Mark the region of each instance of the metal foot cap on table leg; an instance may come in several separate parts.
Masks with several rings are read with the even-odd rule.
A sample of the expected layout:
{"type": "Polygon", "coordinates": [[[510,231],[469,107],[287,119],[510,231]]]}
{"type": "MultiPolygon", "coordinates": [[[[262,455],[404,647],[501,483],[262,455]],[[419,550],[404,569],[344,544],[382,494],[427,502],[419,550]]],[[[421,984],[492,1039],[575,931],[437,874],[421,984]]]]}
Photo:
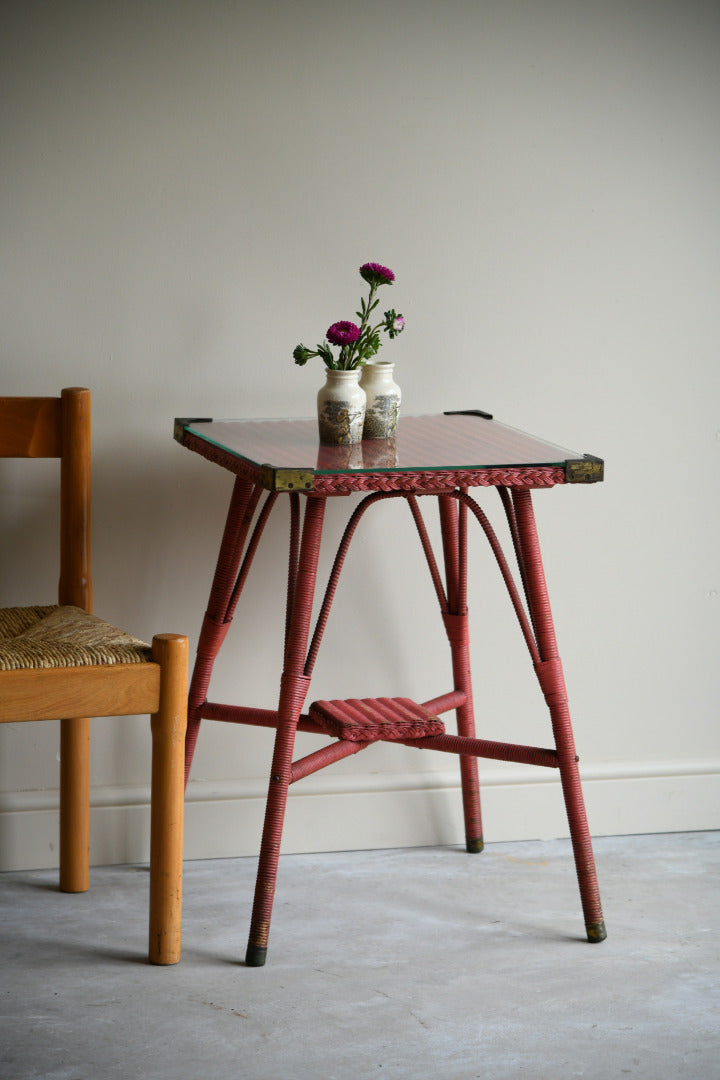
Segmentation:
{"type": "Polygon", "coordinates": [[[256,967],[264,966],[266,961],[267,947],[265,947],[249,944],[247,948],[245,961],[247,966],[256,967]]]}
{"type": "Polygon", "coordinates": [[[607,933],[604,920],[599,921],[600,922],[586,924],[586,929],[588,941],[592,943],[598,943],[606,939],[607,933]]]}
{"type": "Polygon", "coordinates": [[[484,847],[484,841],[482,837],[473,839],[469,838],[466,839],[466,851],[469,853],[479,853],[483,851],[484,847]]]}

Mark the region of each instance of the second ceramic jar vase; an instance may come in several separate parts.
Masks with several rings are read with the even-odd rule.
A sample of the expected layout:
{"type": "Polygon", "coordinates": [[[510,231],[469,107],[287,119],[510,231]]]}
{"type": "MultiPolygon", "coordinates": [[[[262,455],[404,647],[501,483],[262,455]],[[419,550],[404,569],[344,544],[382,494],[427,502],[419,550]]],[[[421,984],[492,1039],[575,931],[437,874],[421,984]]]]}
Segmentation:
{"type": "Polygon", "coordinates": [[[365,391],[366,401],[363,439],[387,439],[395,437],[401,400],[401,391],[393,377],[395,363],[383,361],[364,363],[359,386],[365,391]]]}
{"type": "Polygon", "coordinates": [[[317,405],[320,444],[326,446],[346,446],[362,442],[366,397],[364,390],[359,385],[359,369],[348,370],[326,369],[326,384],[318,390],[317,405]]]}

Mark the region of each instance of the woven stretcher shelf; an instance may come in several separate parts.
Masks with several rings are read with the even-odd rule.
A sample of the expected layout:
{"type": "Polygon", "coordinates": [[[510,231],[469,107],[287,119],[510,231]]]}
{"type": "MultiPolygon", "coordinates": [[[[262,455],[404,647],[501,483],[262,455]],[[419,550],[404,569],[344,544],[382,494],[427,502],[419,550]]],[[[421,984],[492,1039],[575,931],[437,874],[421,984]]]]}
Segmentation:
{"type": "Polygon", "coordinates": [[[318,700],[310,706],[309,715],[326,733],[342,740],[358,742],[362,741],[416,739],[445,733],[445,727],[442,721],[408,698],[384,698],[373,698],[338,700],[318,700]]]}

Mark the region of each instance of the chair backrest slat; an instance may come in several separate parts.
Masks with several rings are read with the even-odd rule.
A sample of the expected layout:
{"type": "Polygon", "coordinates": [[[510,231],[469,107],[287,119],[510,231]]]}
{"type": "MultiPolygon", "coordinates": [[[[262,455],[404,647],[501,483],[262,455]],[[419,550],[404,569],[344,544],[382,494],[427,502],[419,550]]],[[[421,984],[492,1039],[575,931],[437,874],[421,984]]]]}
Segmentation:
{"type": "Polygon", "coordinates": [[[61,399],[46,397],[0,397],[0,457],[62,457],[62,444],[61,399]]]}
{"type": "Polygon", "coordinates": [[[59,604],[75,605],[89,611],[93,608],[90,566],[90,479],[91,463],[90,420],[91,392],[84,388],[67,388],[57,397],[0,397],[0,458],[59,458],[61,502],[59,604]]]}

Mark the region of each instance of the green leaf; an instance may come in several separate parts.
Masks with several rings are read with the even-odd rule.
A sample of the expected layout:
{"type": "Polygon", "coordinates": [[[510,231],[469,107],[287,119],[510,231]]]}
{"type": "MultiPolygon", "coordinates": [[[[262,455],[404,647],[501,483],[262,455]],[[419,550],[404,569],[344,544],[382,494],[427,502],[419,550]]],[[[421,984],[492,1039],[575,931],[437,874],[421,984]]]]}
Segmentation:
{"type": "Polygon", "coordinates": [[[364,360],[376,355],[380,347],[380,338],[378,333],[371,333],[362,343],[362,347],[359,351],[360,356],[364,360]]]}
{"type": "Polygon", "coordinates": [[[317,354],[322,358],[326,365],[330,368],[335,368],[335,362],[333,354],[327,343],[323,343],[323,345],[319,345],[317,354]]]}

